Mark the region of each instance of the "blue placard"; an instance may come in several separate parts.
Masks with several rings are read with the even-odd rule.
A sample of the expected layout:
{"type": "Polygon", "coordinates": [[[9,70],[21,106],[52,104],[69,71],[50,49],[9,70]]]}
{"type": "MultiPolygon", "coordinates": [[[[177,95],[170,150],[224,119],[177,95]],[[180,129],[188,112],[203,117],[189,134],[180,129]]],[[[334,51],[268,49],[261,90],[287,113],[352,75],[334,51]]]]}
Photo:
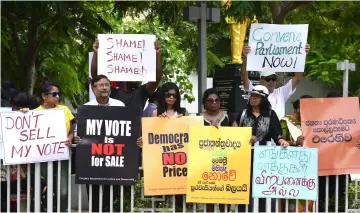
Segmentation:
{"type": "Polygon", "coordinates": [[[252,197],[263,198],[285,198],[294,199],[317,200],[318,192],[318,149],[314,148],[292,147],[283,148],[279,146],[258,146],[254,147],[253,165],[252,192],[252,197]]]}

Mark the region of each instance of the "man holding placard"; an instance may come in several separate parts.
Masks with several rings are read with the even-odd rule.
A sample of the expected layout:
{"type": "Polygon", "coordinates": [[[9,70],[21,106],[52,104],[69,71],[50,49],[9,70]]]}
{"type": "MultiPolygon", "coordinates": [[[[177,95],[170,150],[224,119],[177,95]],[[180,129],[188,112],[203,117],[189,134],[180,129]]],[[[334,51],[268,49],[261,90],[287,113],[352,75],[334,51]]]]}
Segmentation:
{"type": "Polygon", "coordinates": [[[296,90],[297,85],[300,83],[304,69],[306,55],[308,55],[311,47],[307,44],[305,45],[307,38],[308,25],[284,25],[262,24],[252,24],[251,26],[249,38],[249,46],[245,46],[243,50],[242,79],[245,90],[252,90],[253,86],[252,82],[248,79],[248,70],[253,71],[260,71],[260,84],[267,87],[270,93],[268,98],[271,104],[273,109],[281,120],[285,115],[285,104],[290,97],[296,90]],[[291,79],[284,85],[276,89],[276,84],[278,76],[275,72],[296,72],[294,77],[291,79]]]}

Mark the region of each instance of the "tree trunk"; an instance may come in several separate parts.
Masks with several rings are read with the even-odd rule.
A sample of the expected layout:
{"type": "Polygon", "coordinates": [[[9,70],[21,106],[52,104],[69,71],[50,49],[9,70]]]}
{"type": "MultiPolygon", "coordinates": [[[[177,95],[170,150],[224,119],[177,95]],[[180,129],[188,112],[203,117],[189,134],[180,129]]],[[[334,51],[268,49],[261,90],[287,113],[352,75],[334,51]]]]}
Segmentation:
{"type": "Polygon", "coordinates": [[[301,6],[308,4],[309,4],[313,1],[286,1],[282,2],[271,2],[270,5],[272,16],[272,17],[273,24],[283,24],[284,22],[285,17],[287,13],[301,6]]]}

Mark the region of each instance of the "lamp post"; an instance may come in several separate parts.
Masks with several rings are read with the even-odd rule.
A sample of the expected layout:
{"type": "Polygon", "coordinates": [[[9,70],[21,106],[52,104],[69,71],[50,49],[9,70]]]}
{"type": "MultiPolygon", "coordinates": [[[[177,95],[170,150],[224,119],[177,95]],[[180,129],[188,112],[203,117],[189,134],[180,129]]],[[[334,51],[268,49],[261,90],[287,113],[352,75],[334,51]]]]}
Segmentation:
{"type": "Polygon", "coordinates": [[[343,97],[348,97],[348,93],[349,75],[349,71],[355,71],[355,63],[349,63],[349,60],[345,60],[342,62],[338,62],[337,65],[337,70],[339,70],[344,71],[343,78],[343,97]]]}
{"type": "Polygon", "coordinates": [[[207,30],[206,32],[207,23],[220,23],[220,8],[207,8],[205,0],[200,2],[198,2],[198,6],[191,6],[183,8],[183,19],[186,21],[197,22],[198,40],[198,49],[197,56],[198,64],[197,68],[198,78],[198,113],[201,113],[203,110],[201,98],[203,94],[207,87],[206,83],[207,81],[207,30]]]}

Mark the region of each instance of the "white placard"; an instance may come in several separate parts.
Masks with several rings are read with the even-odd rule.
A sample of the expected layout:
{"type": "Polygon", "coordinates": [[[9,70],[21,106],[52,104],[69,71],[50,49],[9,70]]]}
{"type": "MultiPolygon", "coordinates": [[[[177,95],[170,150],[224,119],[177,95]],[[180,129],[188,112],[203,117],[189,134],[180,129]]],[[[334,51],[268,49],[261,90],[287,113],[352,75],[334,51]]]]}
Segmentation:
{"type": "Polygon", "coordinates": [[[308,24],[290,25],[262,24],[252,24],[250,29],[249,40],[249,45],[251,50],[247,58],[247,71],[262,71],[285,72],[304,72],[306,55],[305,48],[307,42],[308,30],[308,24]]]}
{"type": "Polygon", "coordinates": [[[111,81],[148,81],[152,82],[156,81],[156,52],[154,43],[155,41],[155,35],[137,34],[99,34],[98,37],[99,42],[98,57],[98,74],[106,75],[111,81]]]}
{"type": "MultiPolygon", "coordinates": [[[[0,130],[0,159],[3,159],[3,147],[2,138],[2,134],[0,130]]],[[[0,113],[5,112],[11,112],[12,110],[12,108],[10,107],[0,107],[0,113]]],[[[0,129],[1,127],[1,118],[0,120],[0,129]]]]}
{"type": "Polygon", "coordinates": [[[4,164],[7,165],[54,161],[63,160],[69,160],[69,152],[68,147],[64,144],[66,143],[67,135],[64,109],[50,109],[48,110],[34,110],[26,113],[18,112],[13,112],[1,113],[2,130],[4,153],[4,164]]]}
{"type": "MultiPolygon", "coordinates": [[[[93,52],[89,52],[89,77],[92,78],[91,73],[91,67],[93,55],[94,54],[93,52]]],[[[89,85],[89,101],[93,100],[95,97],[95,95],[93,93],[91,83],[89,85]]]]}

